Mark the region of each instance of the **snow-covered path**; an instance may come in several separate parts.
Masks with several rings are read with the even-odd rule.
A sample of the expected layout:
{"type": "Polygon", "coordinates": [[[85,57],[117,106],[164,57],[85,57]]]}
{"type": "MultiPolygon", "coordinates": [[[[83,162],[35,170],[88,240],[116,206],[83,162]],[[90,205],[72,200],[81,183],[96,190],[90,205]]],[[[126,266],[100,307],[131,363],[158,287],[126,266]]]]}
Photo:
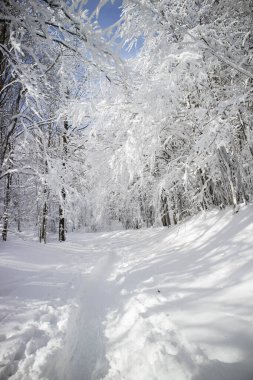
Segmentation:
{"type": "Polygon", "coordinates": [[[25,380],[136,380],[222,380],[253,380],[253,228],[252,205],[243,208],[237,215],[232,215],[231,211],[202,214],[170,230],[164,228],[158,229],[89,234],[70,234],[66,243],[62,244],[52,240],[45,246],[39,244],[26,234],[14,237],[7,243],[0,243],[0,379],[25,380]]]}
{"type": "Polygon", "coordinates": [[[105,318],[108,309],[114,306],[116,299],[115,288],[112,283],[106,281],[117,259],[117,253],[111,252],[100,257],[92,273],[84,278],[84,287],[77,301],[80,308],[75,309],[70,318],[69,328],[67,334],[65,346],[59,357],[57,374],[59,379],[65,379],[67,380],[72,378],[78,380],[103,378],[107,370],[107,364],[105,354],[105,340],[102,324],[105,318]],[[63,368],[62,361],[66,364],[63,368]]]}

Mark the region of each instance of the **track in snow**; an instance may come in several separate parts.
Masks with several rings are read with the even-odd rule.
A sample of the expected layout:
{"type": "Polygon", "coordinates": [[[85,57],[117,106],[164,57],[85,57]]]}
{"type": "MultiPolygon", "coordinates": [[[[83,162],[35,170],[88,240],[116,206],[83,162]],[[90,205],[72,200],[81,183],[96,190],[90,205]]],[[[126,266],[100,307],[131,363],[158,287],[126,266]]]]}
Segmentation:
{"type": "Polygon", "coordinates": [[[114,265],[118,259],[118,255],[112,252],[99,259],[91,274],[84,277],[83,282],[83,288],[80,293],[78,300],[78,304],[70,316],[65,345],[62,352],[59,353],[57,357],[54,377],[60,380],[67,380],[71,379],[80,380],[97,380],[103,378],[106,374],[108,370],[108,365],[105,354],[105,341],[103,329],[103,325],[108,309],[112,308],[116,295],[116,289],[113,283],[107,280],[114,265]]]}

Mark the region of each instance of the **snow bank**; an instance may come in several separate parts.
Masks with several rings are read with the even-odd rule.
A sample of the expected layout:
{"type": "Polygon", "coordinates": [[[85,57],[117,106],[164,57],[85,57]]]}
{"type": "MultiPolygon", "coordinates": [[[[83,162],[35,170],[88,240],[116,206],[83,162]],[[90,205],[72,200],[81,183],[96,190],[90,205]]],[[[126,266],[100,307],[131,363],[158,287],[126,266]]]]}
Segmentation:
{"type": "Polygon", "coordinates": [[[106,318],[107,354],[110,369],[105,380],[116,379],[184,379],[205,380],[209,379],[248,380],[253,378],[253,261],[253,229],[252,206],[248,206],[233,216],[232,211],[205,213],[201,214],[170,230],[152,230],[121,233],[118,237],[125,247],[121,262],[111,274],[110,280],[116,283],[121,290],[121,300],[117,308],[109,313],[106,318]]]}

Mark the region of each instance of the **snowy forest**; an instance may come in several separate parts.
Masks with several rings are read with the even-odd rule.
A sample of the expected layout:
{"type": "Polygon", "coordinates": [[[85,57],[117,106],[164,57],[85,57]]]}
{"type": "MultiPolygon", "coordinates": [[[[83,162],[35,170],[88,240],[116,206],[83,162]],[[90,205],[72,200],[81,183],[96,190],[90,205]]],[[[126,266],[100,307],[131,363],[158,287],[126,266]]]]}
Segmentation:
{"type": "Polygon", "coordinates": [[[253,0],[0,0],[0,380],[253,380],[253,73],[253,0]]]}
{"type": "Polygon", "coordinates": [[[237,212],[239,204],[249,202],[253,193],[253,92],[252,88],[253,74],[253,4],[251,0],[122,0],[120,17],[109,26],[101,27],[98,17],[110,1],[102,1],[91,11],[84,0],[63,1],[59,0],[3,0],[1,4],[0,35],[0,102],[1,112],[0,147],[0,215],[3,241],[7,239],[8,231],[35,229],[40,240],[46,242],[48,232],[58,233],[60,241],[65,241],[67,233],[75,230],[98,231],[116,228],[133,229],[154,226],[171,226],[200,211],[232,205],[237,212]]]}

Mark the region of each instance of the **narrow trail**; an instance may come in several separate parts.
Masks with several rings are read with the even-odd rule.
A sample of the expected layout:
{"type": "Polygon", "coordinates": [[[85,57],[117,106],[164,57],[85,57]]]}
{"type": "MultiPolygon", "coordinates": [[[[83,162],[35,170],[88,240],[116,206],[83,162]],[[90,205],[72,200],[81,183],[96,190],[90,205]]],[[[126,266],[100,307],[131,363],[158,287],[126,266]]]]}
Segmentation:
{"type": "Polygon", "coordinates": [[[77,304],[70,317],[68,330],[64,347],[60,353],[56,363],[56,373],[55,378],[61,380],[67,380],[71,379],[80,380],[97,380],[103,378],[106,374],[108,370],[108,366],[105,355],[105,340],[103,330],[103,325],[108,309],[112,308],[115,300],[117,299],[117,290],[114,286],[113,282],[107,281],[112,269],[119,259],[119,255],[114,252],[109,252],[103,257],[99,259],[91,274],[87,275],[83,278],[83,286],[81,289],[77,304]]]}

